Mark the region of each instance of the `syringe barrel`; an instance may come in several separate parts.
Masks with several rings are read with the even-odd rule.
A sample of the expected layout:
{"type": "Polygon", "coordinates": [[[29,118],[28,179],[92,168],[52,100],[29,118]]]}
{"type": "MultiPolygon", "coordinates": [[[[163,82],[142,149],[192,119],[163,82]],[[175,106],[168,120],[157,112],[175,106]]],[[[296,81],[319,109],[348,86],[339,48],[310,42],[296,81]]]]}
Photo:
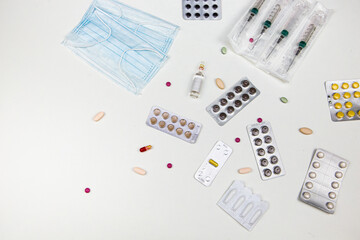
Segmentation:
{"type": "Polygon", "coordinates": [[[269,15],[267,19],[267,21],[271,22],[272,24],[281,10],[281,8],[280,4],[276,4],[269,15]]]}
{"type": "Polygon", "coordinates": [[[257,0],[253,6],[252,6],[251,10],[255,9],[259,10],[265,1],[266,0],[257,0]]]}
{"type": "Polygon", "coordinates": [[[307,43],[311,38],[313,34],[316,29],[316,26],[314,24],[310,24],[307,28],[302,36],[301,41],[307,43]]]}

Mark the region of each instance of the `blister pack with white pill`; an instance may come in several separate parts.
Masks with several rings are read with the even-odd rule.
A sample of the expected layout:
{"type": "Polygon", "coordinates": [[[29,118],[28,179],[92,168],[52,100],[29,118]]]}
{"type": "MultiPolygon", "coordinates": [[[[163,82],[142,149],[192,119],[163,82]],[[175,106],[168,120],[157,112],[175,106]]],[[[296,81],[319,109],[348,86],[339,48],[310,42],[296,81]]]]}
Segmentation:
{"type": "Polygon", "coordinates": [[[247,78],[243,78],[235,84],[228,90],[218,98],[209,105],[206,109],[213,119],[221,126],[222,126],[235,116],[238,113],[252,101],[261,93],[247,78]]]}
{"type": "Polygon", "coordinates": [[[147,125],[161,131],[190,143],[195,143],[201,130],[202,125],[200,123],[178,115],[157,106],[153,106],[150,112],[146,121],[147,125]]]}
{"type": "Polygon", "coordinates": [[[220,20],[222,17],[222,11],[221,0],[182,0],[183,19],[186,20],[220,20]]]}
{"type": "Polygon", "coordinates": [[[348,161],[338,156],[323,149],[316,149],[311,162],[302,187],[299,197],[300,200],[321,210],[328,213],[332,214],[334,213],[338,196],[343,179],[349,165],[348,161]]]}
{"type": "Polygon", "coordinates": [[[257,164],[260,175],[263,180],[268,180],[276,177],[283,176],[286,174],[283,166],[278,147],[276,143],[272,128],[269,122],[264,122],[260,123],[254,124],[247,126],[247,130],[248,134],[253,150],[257,164]]]}
{"type": "Polygon", "coordinates": [[[230,156],[232,152],[232,149],[227,145],[221,141],[218,141],[212,149],[208,155],[203,163],[195,174],[195,179],[199,181],[201,183],[206,186],[210,186],[227,160],[230,156]]]}
{"type": "Polygon", "coordinates": [[[327,95],[330,112],[331,117],[332,121],[341,121],[360,120],[360,80],[340,80],[336,81],[325,81],[325,87],[327,95]]]}
{"type": "Polygon", "coordinates": [[[224,194],[217,204],[221,208],[238,222],[250,232],[270,206],[269,205],[268,202],[262,200],[261,195],[253,194],[251,189],[247,188],[244,183],[236,179],[229,188],[224,194]]]}

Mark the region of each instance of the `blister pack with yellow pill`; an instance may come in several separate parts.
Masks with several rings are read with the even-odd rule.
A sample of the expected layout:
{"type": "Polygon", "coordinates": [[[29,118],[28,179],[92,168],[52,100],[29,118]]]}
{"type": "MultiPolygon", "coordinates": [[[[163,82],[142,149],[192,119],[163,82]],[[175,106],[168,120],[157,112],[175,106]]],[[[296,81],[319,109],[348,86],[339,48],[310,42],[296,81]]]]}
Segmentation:
{"type": "Polygon", "coordinates": [[[232,152],[232,151],[231,147],[230,147],[221,141],[218,141],[212,149],[201,166],[200,167],[195,174],[195,179],[199,181],[201,183],[206,186],[210,186],[227,160],[230,156],[232,152]]]}
{"type": "Polygon", "coordinates": [[[157,106],[153,106],[146,121],[147,125],[161,131],[190,143],[195,143],[201,130],[202,125],[199,123],[189,119],[173,113],[162,108],[157,106]]]}
{"type": "Polygon", "coordinates": [[[339,121],[360,120],[360,80],[349,80],[325,81],[325,87],[327,95],[330,112],[331,117],[332,121],[339,121]]]}

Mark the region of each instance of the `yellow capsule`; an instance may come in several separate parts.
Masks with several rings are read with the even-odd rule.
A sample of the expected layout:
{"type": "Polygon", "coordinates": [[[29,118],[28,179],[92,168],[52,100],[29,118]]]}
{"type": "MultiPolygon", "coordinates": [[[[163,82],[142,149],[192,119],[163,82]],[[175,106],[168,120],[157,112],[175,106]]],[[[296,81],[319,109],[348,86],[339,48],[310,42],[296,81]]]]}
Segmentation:
{"type": "Polygon", "coordinates": [[[350,102],[346,102],[345,105],[346,108],[350,108],[354,105],[350,102]]]}
{"type": "Polygon", "coordinates": [[[360,92],[356,91],[355,93],[354,91],[354,96],[355,98],[359,98],[360,96],[360,92]]]}
{"type": "Polygon", "coordinates": [[[349,84],[347,83],[343,83],[342,86],[343,89],[348,89],[349,88],[349,84]]]}
{"type": "Polygon", "coordinates": [[[345,92],[343,96],[346,100],[347,99],[351,97],[351,94],[349,92],[345,92]]]}
{"type": "Polygon", "coordinates": [[[333,89],[331,90],[337,90],[339,88],[338,84],[332,84],[331,88],[333,89]]]}
{"type": "Polygon", "coordinates": [[[337,103],[334,105],[335,109],[340,109],[342,107],[341,103],[337,103]]]}
{"type": "Polygon", "coordinates": [[[359,87],[359,83],[358,82],[354,82],[352,85],[353,88],[358,88],[359,87]]]}
{"type": "Polygon", "coordinates": [[[218,167],[218,163],[216,162],[212,159],[211,160],[210,158],[209,163],[215,167],[218,167]]]}
{"type": "Polygon", "coordinates": [[[344,117],[344,113],[343,112],[339,112],[336,114],[337,118],[342,119],[344,117]]]}
{"type": "Polygon", "coordinates": [[[350,117],[350,118],[355,116],[355,112],[351,110],[347,112],[347,116],[350,117]]]}
{"type": "Polygon", "coordinates": [[[340,99],[341,95],[339,93],[335,93],[334,95],[333,93],[333,98],[336,100],[340,99]]]}

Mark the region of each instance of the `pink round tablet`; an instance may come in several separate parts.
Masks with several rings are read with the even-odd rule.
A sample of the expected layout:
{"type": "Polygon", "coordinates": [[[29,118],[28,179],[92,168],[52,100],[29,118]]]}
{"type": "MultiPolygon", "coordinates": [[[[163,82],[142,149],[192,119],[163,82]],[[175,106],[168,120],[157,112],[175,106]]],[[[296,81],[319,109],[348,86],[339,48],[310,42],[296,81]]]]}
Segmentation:
{"type": "Polygon", "coordinates": [[[259,123],[261,123],[263,121],[262,118],[258,118],[257,121],[259,123]]]}
{"type": "Polygon", "coordinates": [[[255,40],[252,38],[250,38],[249,41],[251,43],[255,40]]]}
{"type": "Polygon", "coordinates": [[[171,82],[166,82],[166,86],[169,87],[171,86],[171,82]]]}
{"type": "Polygon", "coordinates": [[[240,142],[240,138],[236,137],[238,138],[235,138],[235,142],[238,142],[236,143],[240,142]]]}
{"type": "Polygon", "coordinates": [[[90,188],[85,188],[85,193],[90,193],[90,188]]]}
{"type": "Polygon", "coordinates": [[[168,163],[167,166],[168,168],[172,168],[172,164],[170,163],[168,163]]]}

